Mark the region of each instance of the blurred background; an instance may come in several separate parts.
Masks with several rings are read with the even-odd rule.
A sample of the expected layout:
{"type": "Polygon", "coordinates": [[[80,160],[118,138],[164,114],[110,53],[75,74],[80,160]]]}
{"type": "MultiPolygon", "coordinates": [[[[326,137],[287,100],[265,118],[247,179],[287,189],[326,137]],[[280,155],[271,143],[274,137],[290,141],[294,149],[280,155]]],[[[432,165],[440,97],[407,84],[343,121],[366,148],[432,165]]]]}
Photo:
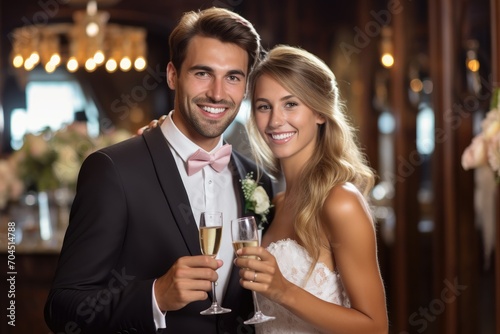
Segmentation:
{"type": "MultiPolygon", "coordinates": [[[[173,96],[165,82],[165,68],[169,59],[168,36],[183,12],[216,6],[230,9],[244,16],[256,26],[266,49],[280,43],[300,46],[322,58],[334,71],[361,144],[379,178],[371,197],[376,218],[380,265],[386,288],[391,333],[500,333],[500,230],[500,201],[498,197],[500,158],[500,113],[497,99],[500,74],[500,0],[273,0],[162,0],[98,0],[18,0],[0,2],[0,241],[3,263],[14,259],[14,267],[3,270],[2,280],[15,277],[2,294],[15,291],[15,327],[9,325],[9,309],[0,324],[0,333],[50,333],[43,320],[43,307],[54,272],[74,190],[74,183],[82,160],[93,150],[130,137],[139,128],[172,109],[173,96]],[[9,242],[16,245],[15,253],[8,249],[9,242]],[[475,137],[475,145],[464,154],[475,137]]],[[[248,153],[243,126],[248,110],[244,107],[235,123],[225,135],[241,151],[248,153]]],[[[13,297],[2,297],[0,307],[5,312],[13,297]]]]}

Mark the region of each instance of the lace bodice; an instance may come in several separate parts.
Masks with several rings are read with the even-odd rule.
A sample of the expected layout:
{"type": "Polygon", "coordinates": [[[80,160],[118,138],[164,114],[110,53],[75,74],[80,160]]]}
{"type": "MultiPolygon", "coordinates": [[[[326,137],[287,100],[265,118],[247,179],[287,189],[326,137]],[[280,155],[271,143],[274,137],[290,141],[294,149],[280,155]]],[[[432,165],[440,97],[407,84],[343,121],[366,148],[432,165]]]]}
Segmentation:
{"type": "MultiPolygon", "coordinates": [[[[308,280],[304,282],[310,266],[312,259],[304,248],[295,241],[290,239],[286,239],[270,244],[266,249],[275,256],[281,272],[286,279],[304,289],[317,297],[326,301],[347,307],[351,307],[338,273],[331,271],[324,263],[318,262],[315,266],[314,270],[308,280]]],[[[274,333],[272,334],[284,333],[288,334],[293,333],[322,333],[303,321],[283,307],[258,294],[258,298],[261,309],[264,314],[276,316],[275,320],[256,325],[256,333],[259,334],[274,333]]]]}

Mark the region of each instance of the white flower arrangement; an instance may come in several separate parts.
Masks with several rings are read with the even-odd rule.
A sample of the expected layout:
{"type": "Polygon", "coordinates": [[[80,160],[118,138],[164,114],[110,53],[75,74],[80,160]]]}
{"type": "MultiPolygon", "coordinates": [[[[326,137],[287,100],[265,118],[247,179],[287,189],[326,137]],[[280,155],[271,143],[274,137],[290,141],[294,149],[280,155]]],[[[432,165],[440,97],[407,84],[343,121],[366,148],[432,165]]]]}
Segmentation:
{"type": "Polygon", "coordinates": [[[481,124],[482,131],[474,137],[471,144],[467,147],[462,156],[462,167],[466,170],[472,169],[484,166],[488,166],[493,172],[496,178],[497,182],[500,182],[500,91],[498,88],[494,94],[494,99],[491,110],[489,110],[481,124]]]}
{"type": "Polygon", "coordinates": [[[21,149],[13,153],[9,158],[12,162],[19,177],[22,181],[26,189],[33,189],[37,191],[54,190],[63,187],[75,188],[78,174],[82,163],[89,154],[100,148],[114,144],[128,138],[132,137],[132,134],[124,130],[119,130],[93,138],[79,128],[70,125],[57,131],[45,130],[37,134],[27,133],[24,138],[24,144],[21,149]]]}
{"type": "Polygon", "coordinates": [[[18,200],[24,190],[24,187],[22,182],[17,176],[13,162],[9,159],[0,159],[0,212],[5,209],[11,200],[18,200]]]}
{"type": "Polygon", "coordinates": [[[481,132],[473,138],[471,144],[463,151],[461,163],[464,170],[476,169],[474,176],[475,187],[474,192],[474,206],[476,217],[476,224],[481,231],[483,239],[484,265],[486,269],[490,264],[492,254],[494,254],[495,240],[495,235],[494,231],[496,222],[495,213],[497,209],[496,199],[498,186],[500,183],[500,88],[497,88],[493,91],[490,109],[481,123],[481,132]]]}
{"type": "Polygon", "coordinates": [[[272,207],[269,197],[263,187],[257,184],[257,183],[253,178],[253,172],[249,172],[241,182],[245,200],[245,211],[251,211],[260,216],[259,229],[263,229],[263,223],[267,223],[267,215],[272,207]]]}
{"type": "Polygon", "coordinates": [[[25,184],[26,189],[35,189],[39,191],[53,190],[62,186],[74,187],[80,166],[84,159],[89,154],[95,149],[95,145],[90,137],[70,128],[66,128],[58,131],[53,132],[48,129],[38,134],[26,134],[24,138],[24,144],[22,148],[14,153],[12,158],[16,161],[18,174],[25,184]]]}

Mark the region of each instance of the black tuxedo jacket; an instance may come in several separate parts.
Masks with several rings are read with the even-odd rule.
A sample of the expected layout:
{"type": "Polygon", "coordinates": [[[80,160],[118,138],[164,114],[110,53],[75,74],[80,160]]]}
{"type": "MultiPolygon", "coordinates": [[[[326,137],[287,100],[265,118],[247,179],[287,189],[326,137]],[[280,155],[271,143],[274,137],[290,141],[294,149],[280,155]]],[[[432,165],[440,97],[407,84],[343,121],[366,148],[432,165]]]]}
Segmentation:
{"type": "MultiPolygon", "coordinates": [[[[69,226],[67,230],[54,281],[45,306],[45,319],[50,328],[56,333],[155,333],[152,306],[152,286],[154,279],[164,274],[179,257],[201,254],[198,238],[198,230],[192,213],[187,194],[167,142],[159,127],[138,136],[91,154],[85,161],[80,171],[75,199],[71,210],[69,226]]],[[[231,313],[214,316],[203,316],[198,312],[209,307],[211,299],[192,303],[177,311],[167,312],[166,318],[167,328],[161,333],[252,333],[254,329],[242,324],[253,312],[251,293],[239,285],[238,267],[233,267],[222,305],[232,309],[231,313]]],[[[254,163],[233,151],[229,167],[233,172],[235,188],[240,189],[240,213],[243,213],[244,201],[239,180],[252,170],[256,176],[254,163]]],[[[271,197],[272,185],[269,178],[263,176],[261,183],[271,197]]]]}

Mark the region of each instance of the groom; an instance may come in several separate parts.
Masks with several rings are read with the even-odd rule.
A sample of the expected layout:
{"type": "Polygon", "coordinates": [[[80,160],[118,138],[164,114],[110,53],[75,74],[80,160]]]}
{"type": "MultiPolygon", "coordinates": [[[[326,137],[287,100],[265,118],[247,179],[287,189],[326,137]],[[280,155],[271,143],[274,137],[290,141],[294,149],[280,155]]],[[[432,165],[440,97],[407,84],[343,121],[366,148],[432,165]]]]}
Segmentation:
{"type": "MultiPolygon", "coordinates": [[[[252,333],[253,329],[242,324],[252,313],[251,293],[239,286],[238,268],[232,266],[233,255],[229,226],[230,220],[244,214],[244,200],[240,182],[250,171],[257,176],[255,164],[223,144],[222,134],[235,118],[245,94],[248,75],[259,56],[260,40],[252,25],[239,15],[223,9],[212,8],[199,12],[186,13],[170,36],[170,61],[167,68],[168,86],[175,91],[175,107],[160,127],[147,131],[142,135],[96,152],[87,158],[80,171],[77,190],[54,282],[45,306],[45,320],[54,333],[252,333]],[[199,214],[206,210],[222,211],[224,216],[223,240],[217,260],[201,255],[198,237],[199,214]],[[204,316],[199,313],[211,305],[211,284],[216,280],[218,301],[233,312],[215,316],[204,316]],[[191,161],[194,153],[197,157],[211,153],[213,161],[191,161]]],[[[272,193],[271,180],[264,176],[260,181],[271,197],[272,193]]]]}

